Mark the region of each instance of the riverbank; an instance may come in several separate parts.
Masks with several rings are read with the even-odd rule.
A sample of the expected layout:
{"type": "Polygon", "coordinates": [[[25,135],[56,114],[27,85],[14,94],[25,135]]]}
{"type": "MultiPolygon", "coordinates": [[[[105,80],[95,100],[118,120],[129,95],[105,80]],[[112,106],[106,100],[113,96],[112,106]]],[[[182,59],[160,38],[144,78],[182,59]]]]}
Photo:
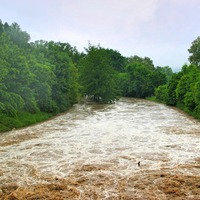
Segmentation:
{"type": "Polygon", "coordinates": [[[24,113],[19,113],[18,116],[14,117],[10,117],[2,114],[0,114],[0,120],[1,118],[0,125],[0,133],[3,132],[11,131],[11,130],[25,127],[41,122],[42,122],[52,117],[53,115],[53,114],[41,112],[35,113],[34,114],[26,112],[22,112],[24,113]]]}
{"type": "MultiPolygon", "coordinates": [[[[194,113],[188,110],[186,110],[182,107],[177,105],[178,106],[170,106],[174,109],[176,109],[180,111],[178,112],[182,112],[193,118],[194,118],[200,121],[200,116],[196,113],[194,113]]],[[[171,105],[167,105],[166,102],[161,101],[155,98],[157,97],[154,96],[146,98],[146,100],[152,101],[158,103],[164,104],[165,105],[169,106],[171,105]]]]}
{"type": "MultiPolygon", "coordinates": [[[[23,113],[19,113],[18,116],[14,117],[10,117],[2,114],[0,114],[0,120],[1,118],[0,125],[0,133],[6,132],[9,131],[16,129],[22,128],[39,123],[47,120],[54,116],[56,116],[55,114],[42,112],[35,113],[21,112],[23,113]]],[[[173,107],[174,109],[178,109],[183,112],[187,114],[192,117],[196,118],[196,119],[200,120],[200,117],[199,117],[192,115],[192,113],[187,112],[182,109],[178,107],[173,107]]],[[[163,102],[159,101],[153,96],[145,99],[151,101],[158,103],[161,103],[167,105],[163,102]]],[[[133,97],[132,99],[134,99],[133,97]]]]}

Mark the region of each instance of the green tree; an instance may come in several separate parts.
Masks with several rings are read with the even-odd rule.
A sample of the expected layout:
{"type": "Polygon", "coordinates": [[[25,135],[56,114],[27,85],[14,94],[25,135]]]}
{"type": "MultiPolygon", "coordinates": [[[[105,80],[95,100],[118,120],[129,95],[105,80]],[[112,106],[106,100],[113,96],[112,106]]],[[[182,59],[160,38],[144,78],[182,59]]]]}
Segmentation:
{"type": "Polygon", "coordinates": [[[199,90],[200,86],[200,73],[199,71],[198,76],[195,82],[192,86],[192,93],[194,100],[196,106],[193,111],[193,115],[199,119],[200,119],[200,88],[199,90]]]}
{"type": "Polygon", "coordinates": [[[47,46],[48,50],[46,56],[48,60],[52,65],[52,70],[55,75],[56,79],[55,83],[52,87],[52,97],[53,99],[56,103],[59,108],[60,113],[61,112],[66,111],[70,106],[77,102],[79,95],[78,73],[77,69],[72,60],[69,56],[68,52],[68,48],[65,47],[69,45],[68,44],[60,43],[55,43],[51,41],[47,43],[47,46]]]}
{"type": "Polygon", "coordinates": [[[161,74],[162,72],[163,76],[164,74],[167,80],[167,82],[169,82],[173,74],[173,73],[172,69],[168,66],[164,66],[166,67],[158,67],[156,68],[161,74]]]}
{"type": "Polygon", "coordinates": [[[118,73],[117,76],[117,84],[119,92],[120,95],[123,96],[128,96],[129,92],[129,74],[125,72],[120,72],[122,73],[118,73]]]}
{"type": "Polygon", "coordinates": [[[0,36],[2,34],[4,30],[4,26],[2,22],[2,20],[0,20],[0,36]]]}
{"type": "Polygon", "coordinates": [[[177,104],[176,89],[180,79],[181,79],[182,75],[182,72],[180,72],[176,74],[176,73],[173,74],[167,86],[168,95],[167,96],[166,102],[168,105],[175,106],[177,104]]]}
{"type": "Polygon", "coordinates": [[[143,58],[138,56],[132,56],[128,58],[127,59],[127,64],[134,63],[139,63],[143,65],[150,70],[154,70],[154,66],[153,62],[150,58],[146,57],[143,58]]]}
{"type": "Polygon", "coordinates": [[[164,103],[166,103],[168,98],[168,90],[167,85],[161,85],[155,89],[155,93],[156,99],[164,103]]]}
{"type": "Polygon", "coordinates": [[[196,106],[194,100],[194,98],[192,94],[192,86],[195,81],[196,83],[196,79],[198,75],[198,70],[196,66],[194,65],[188,65],[190,66],[184,65],[182,68],[182,74],[183,74],[178,83],[176,89],[176,94],[177,102],[178,106],[182,108],[183,109],[191,110],[195,108],[196,106]]]}
{"type": "Polygon", "coordinates": [[[125,68],[125,73],[128,75],[125,75],[121,76],[121,80],[120,84],[119,84],[121,88],[125,88],[126,90],[125,96],[135,97],[144,98],[150,96],[154,94],[154,89],[161,84],[165,84],[166,82],[166,78],[164,74],[159,71],[159,69],[155,68],[154,67],[152,60],[148,58],[147,57],[143,58],[136,56],[127,59],[127,63],[128,63],[125,68]],[[126,82],[125,80],[126,77],[126,82]]]}
{"type": "Polygon", "coordinates": [[[106,49],[106,51],[110,59],[110,64],[113,68],[114,69],[118,72],[124,72],[125,63],[126,61],[125,57],[122,56],[118,51],[111,49],[106,49]]]}
{"type": "Polygon", "coordinates": [[[55,75],[51,69],[50,66],[42,64],[39,63],[33,60],[32,60],[29,65],[31,71],[34,76],[32,83],[30,84],[30,88],[34,91],[34,95],[38,106],[40,110],[41,111],[46,112],[57,113],[58,109],[55,102],[52,99],[52,88],[55,83],[55,75]]]}
{"type": "MultiPolygon", "coordinates": [[[[2,72],[4,73],[3,83],[2,83],[6,91],[6,92],[10,93],[19,95],[23,100],[24,102],[24,106],[25,110],[32,112],[37,112],[38,110],[35,99],[34,100],[33,92],[34,91],[30,90],[29,86],[32,80],[32,75],[28,67],[27,59],[19,47],[12,42],[9,36],[7,36],[5,32],[0,37],[0,59],[3,63],[3,66],[0,68],[3,68],[2,72]]],[[[10,97],[15,97],[15,95],[13,95],[10,97]]]]}
{"type": "Polygon", "coordinates": [[[21,30],[20,26],[16,23],[9,24],[4,22],[4,25],[0,19],[0,68],[1,72],[0,77],[0,117],[4,119],[0,121],[0,131],[6,131],[13,127],[25,125],[45,119],[53,114],[65,111],[72,105],[77,102],[79,95],[78,72],[77,68],[80,60],[83,56],[83,54],[78,52],[75,47],[71,47],[68,43],[60,43],[48,42],[40,40],[33,43],[29,43],[30,36],[26,32],[21,30]],[[26,116],[30,116],[31,120],[26,119],[26,116]]]}
{"type": "Polygon", "coordinates": [[[152,75],[152,83],[154,88],[155,88],[161,85],[165,85],[167,82],[167,76],[164,71],[162,67],[157,67],[153,70],[152,75]]]}
{"type": "Polygon", "coordinates": [[[95,46],[89,45],[88,49],[86,49],[87,53],[85,57],[82,59],[82,63],[80,74],[80,78],[82,86],[82,89],[83,95],[93,98],[94,101],[107,103],[115,101],[117,98],[118,90],[117,92],[116,79],[116,73],[112,65],[112,60],[109,53],[108,53],[106,49],[102,48],[99,46],[95,46]]]}
{"type": "Polygon", "coordinates": [[[126,69],[129,75],[129,81],[128,83],[129,87],[128,91],[129,95],[128,96],[143,98],[150,96],[153,94],[153,86],[151,80],[152,75],[152,71],[143,64],[141,63],[131,63],[133,64],[129,64],[126,69]]]}
{"type": "Polygon", "coordinates": [[[200,69],[200,37],[196,37],[198,38],[193,41],[191,46],[189,50],[188,48],[188,50],[191,55],[190,54],[189,59],[190,63],[195,65],[199,67],[200,69]]]}
{"type": "Polygon", "coordinates": [[[6,33],[14,43],[15,44],[19,46],[17,47],[27,48],[29,46],[28,42],[30,39],[30,35],[26,32],[21,30],[20,26],[15,22],[13,23],[9,26],[10,25],[3,25],[5,26],[4,30],[6,33]]]}

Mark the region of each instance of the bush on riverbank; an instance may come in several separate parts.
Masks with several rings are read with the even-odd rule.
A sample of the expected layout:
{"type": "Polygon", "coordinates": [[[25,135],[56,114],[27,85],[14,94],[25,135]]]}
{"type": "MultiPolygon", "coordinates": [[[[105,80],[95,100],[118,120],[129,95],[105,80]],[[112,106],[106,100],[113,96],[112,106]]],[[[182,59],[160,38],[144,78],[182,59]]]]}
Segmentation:
{"type": "Polygon", "coordinates": [[[155,91],[156,100],[165,103],[169,105],[175,106],[183,110],[194,117],[200,119],[200,69],[195,65],[184,65],[179,73],[174,74],[172,78],[169,82],[169,83],[163,86],[159,86],[155,91]]]}

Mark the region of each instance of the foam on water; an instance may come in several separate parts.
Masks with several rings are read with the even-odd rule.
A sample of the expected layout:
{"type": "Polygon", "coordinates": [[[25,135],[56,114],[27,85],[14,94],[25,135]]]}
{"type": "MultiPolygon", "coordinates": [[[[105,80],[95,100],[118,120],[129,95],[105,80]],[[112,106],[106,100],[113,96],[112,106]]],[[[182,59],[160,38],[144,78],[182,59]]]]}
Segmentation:
{"type": "MultiPolygon", "coordinates": [[[[200,123],[175,109],[149,101],[123,98],[115,104],[107,105],[86,104],[76,105],[67,113],[43,123],[23,129],[0,135],[0,182],[5,183],[16,182],[20,185],[38,183],[45,180],[43,174],[59,177],[67,177],[82,167],[87,166],[97,166],[104,169],[105,173],[125,175],[143,170],[150,170],[159,169],[167,167],[174,167],[181,164],[194,163],[196,158],[200,158],[200,123]],[[140,161],[140,167],[136,164],[140,161]]],[[[200,174],[200,168],[195,170],[186,172],[195,175],[200,174]]]]}

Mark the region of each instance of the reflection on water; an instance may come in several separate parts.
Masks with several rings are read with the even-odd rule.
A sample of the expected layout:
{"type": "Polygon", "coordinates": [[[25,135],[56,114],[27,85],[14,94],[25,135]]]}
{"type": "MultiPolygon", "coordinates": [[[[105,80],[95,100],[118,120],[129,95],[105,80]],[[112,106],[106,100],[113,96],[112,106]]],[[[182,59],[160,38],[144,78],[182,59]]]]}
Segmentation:
{"type": "MultiPolygon", "coordinates": [[[[86,104],[76,105],[67,113],[46,122],[34,126],[0,135],[0,186],[7,183],[16,183],[19,185],[30,185],[48,181],[49,177],[55,177],[64,178],[72,176],[81,171],[93,173],[97,171],[104,171],[104,174],[119,176],[121,177],[147,170],[157,170],[169,168],[175,171],[177,166],[182,165],[199,163],[200,153],[200,123],[195,120],[176,110],[167,106],[149,101],[123,98],[115,104],[107,105],[86,104]],[[140,160],[141,166],[136,165],[140,160]]],[[[183,167],[178,172],[190,175],[200,175],[200,167],[187,169],[183,167]]]]}

